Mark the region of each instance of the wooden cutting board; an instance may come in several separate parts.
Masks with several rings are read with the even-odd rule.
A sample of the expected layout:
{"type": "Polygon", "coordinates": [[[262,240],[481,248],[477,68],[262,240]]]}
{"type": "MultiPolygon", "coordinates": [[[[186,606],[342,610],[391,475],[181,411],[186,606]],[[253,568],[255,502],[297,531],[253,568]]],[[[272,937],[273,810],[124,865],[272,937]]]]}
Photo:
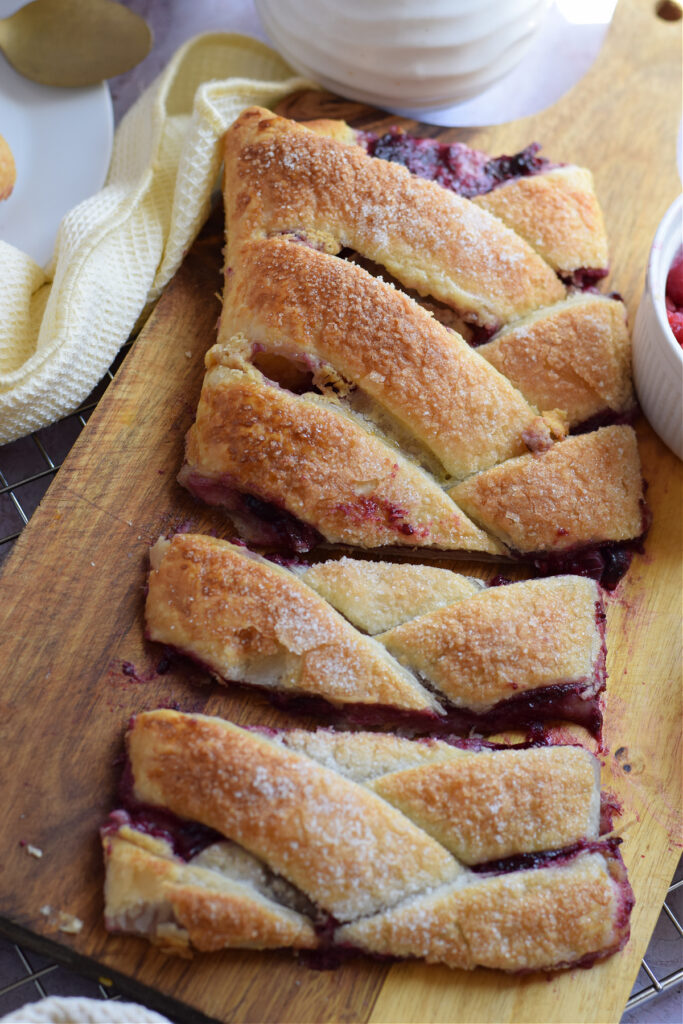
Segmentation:
{"type": "MultiPolygon", "coordinates": [[[[142,940],[105,934],[102,924],[102,868],[97,831],[113,803],[123,733],[130,714],[163,704],[224,715],[238,722],[292,723],[253,694],[231,694],[188,667],[156,675],[160,652],[144,644],[141,624],[147,547],[160,533],[189,519],[193,526],[227,532],[218,512],[199,508],[174,482],[202,379],[202,356],[213,340],[219,307],[221,224],[215,221],[198,241],[150,319],[3,569],[0,586],[2,776],[5,796],[0,885],[0,931],[96,976],[112,977],[124,992],[182,1020],[212,1019],[241,1022],[406,1021],[611,1021],[620,1018],[680,853],[681,466],[641,420],[637,432],[655,520],[647,544],[608,605],[609,672],[603,784],[623,801],[623,851],[637,899],[631,942],[621,954],[592,969],[511,978],[486,970],[468,973],[406,962],[391,966],[357,959],[334,972],[312,972],[286,954],[234,952],[183,960],[165,957],[142,940]],[[60,931],[60,911],[84,922],[78,934],[60,931]],[[26,843],[43,850],[40,860],[28,854],[26,843]]],[[[588,76],[556,105],[534,118],[483,131],[428,131],[497,153],[514,151],[537,139],[552,158],[591,166],[607,220],[615,267],[608,286],[621,292],[634,315],[653,232],[678,189],[674,154],[680,98],[678,27],[656,18],[651,1],[621,0],[604,49],[588,76]]],[[[400,120],[323,94],[307,93],[288,100],[282,111],[298,118],[332,115],[374,129],[400,120]]]]}

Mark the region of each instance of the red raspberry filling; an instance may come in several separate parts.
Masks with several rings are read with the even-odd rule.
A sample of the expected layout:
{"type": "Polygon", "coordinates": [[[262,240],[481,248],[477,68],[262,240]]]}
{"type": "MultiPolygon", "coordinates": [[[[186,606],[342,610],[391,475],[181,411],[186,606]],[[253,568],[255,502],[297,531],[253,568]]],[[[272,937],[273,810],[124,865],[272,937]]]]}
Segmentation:
{"type": "Polygon", "coordinates": [[[681,248],[675,256],[668,273],[666,287],[666,304],[668,321],[675,338],[683,348],[683,248],[681,248]]]}

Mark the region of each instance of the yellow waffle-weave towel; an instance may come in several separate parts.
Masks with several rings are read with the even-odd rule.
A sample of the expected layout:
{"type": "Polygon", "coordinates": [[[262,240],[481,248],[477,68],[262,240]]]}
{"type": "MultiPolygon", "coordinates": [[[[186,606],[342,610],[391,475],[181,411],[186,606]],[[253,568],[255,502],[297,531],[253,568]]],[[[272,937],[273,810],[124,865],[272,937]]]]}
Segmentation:
{"type": "Polygon", "coordinates": [[[221,163],[220,138],[242,109],[253,104],[270,107],[295,89],[314,86],[304,79],[293,77],[291,69],[274,51],[254,39],[234,34],[207,34],[191,40],[176,53],[165,70],[127,113],[116,132],[108,177],[102,190],[70,211],[61,224],[52,261],[45,271],[18,249],[0,241],[0,444],[49,424],[78,406],[102,377],[122,344],[174,274],[207,215],[221,163]]]}

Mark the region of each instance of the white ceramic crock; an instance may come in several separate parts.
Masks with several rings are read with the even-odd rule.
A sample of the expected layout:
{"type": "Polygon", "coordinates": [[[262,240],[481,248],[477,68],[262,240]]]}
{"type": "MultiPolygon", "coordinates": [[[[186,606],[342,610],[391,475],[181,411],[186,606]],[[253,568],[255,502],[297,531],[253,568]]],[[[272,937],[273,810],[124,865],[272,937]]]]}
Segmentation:
{"type": "Polygon", "coordinates": [[[550,0],[255,0],[256,8],[269,39],[294,68],[331,91],[348,98],[387,108],[432,109],[450,105],[479,94],[510,71],[522,59],[548,8],[550,0]]]}
{"type": "Polygon", "coordinates": [[[683,349],[676,340],[668,324],[665,302],[666,279],[673,257],[683,245],[683,196],[679,196],[667,211],[658,228],[650,253],[644,292],[637,313],[633,334],[633,369],[635,385],[641,407],[646,417],[660,438],[679,458],[683,460],[683,349]]]}

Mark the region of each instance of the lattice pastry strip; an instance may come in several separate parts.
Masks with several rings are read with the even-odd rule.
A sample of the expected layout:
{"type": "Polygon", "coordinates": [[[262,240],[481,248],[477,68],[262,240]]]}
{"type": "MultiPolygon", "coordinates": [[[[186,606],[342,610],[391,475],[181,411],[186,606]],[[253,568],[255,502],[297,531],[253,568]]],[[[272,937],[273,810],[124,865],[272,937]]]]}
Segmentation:
{"type": "Polygon", "coordinates": [[[228,542],[201,535],[179,534],[169,541],[160,540],[153,550],[146,606],[147,637],[191,656],[221,681],[244,681],[287,696],[323,698],[322,710],[336,711],[353,720],[396,720],[411,716],[422,728],[466,730],[473,726],[491,729],[552,718],[569,718],[597,731],[601,722],[599,695],[605,683],[604,615],[598,585],[583,577],[553,577],[489,589],[447,570],[345,559],[291,572],[228,542]],[[363,633],[377,628],[390,627],[373,638],[363,633]]]}
{"type": "MultiPolygon", "coordinates": [[[[224,304],[217,345],[210,351],[196,421],[189,433],[180,481],[202,500],[225,506],[241,533],[253,543],[305,550],[323,541],[362,548],[403,547],[543,557],[641,537],[645,529],[639,459],[632,430],[622,427],[619,486],[601,489],[601,516],[566,515],[583,500],[584,480],[571,466],[593,467],[600,487],[611,434],[580,434],[559,457],[566,420],[575,427],[609,412],[621,415],[633,407],[623,306],[612,298],[567,295],[552,269],[514,232],[478,204],[390,162],[368,156],[348,126],[321,123],[313,131],[259,109],[247,110],[226,134],[225,191],[227,234],[224,304]],[[349,245],[358,257],[383,265],[401,287],[489,330],[508,325],[478,352],[411,297],[362,266],[336,256],[349,245]],[[511,488],[525,491],[524,507],[510,510],[514,528],[508,532],[470,492],[503,466],[511,488]],[[562,488],[557,487],[556,460],[565,462],[562,488]],[[544,505],[545,532],[535,522],[538,505],[544,505]],[[463,512],[456,484],[462,484],[467,507],[463,512]],[[524,460],[534,454],[531,474],[524,460]]],[[[555,234],[562,234],[572,202],[596,246],[577,241],[579,257],[602,259],[604,234],[589,175],[552,167],[533,179],[541,216],[555,209],[555,234]]],[[[505,190],[526,231],[532,231],[530,192],[514,180],[480,198],[505,190]]]]}
{"type": "Polygon", "coordinates": [[[245,730],[219,719],[158,710],[136,716],[128,733],[129,779],[128,810],[115,812],[102,832],[107,872],[105,893],[107,927],[143,934],[169,948],[215,949],[224,946],[308,948],[351,943],[356,949],[414,956],[469,969],[479,964],[510,970],[551,967],[611,953],[627,939],[631,895],[621,862],[612,845],[598,842],[598,776],[594,757],[580,748],[464,751],[436,741],[423,743],[374,734],[279,733],[245,730]],[[471,872],[431,832],[439,831],[449,845],[469,831],[474,837],[473,856],[501,847],[524,853],[530,839],[573,844],[563,853],[540,857],[537,870],[514,870],[506,874],[471,872]],[[513,801],[497,808],[490,795],[499,789],[498,776],[526,805],[518,815],[513,801]],[[443,809],[457,790],[464,796],[444,829],[443,809]],[[565,805],[574,802],[582,808],[568,824],[565,805]],[[534,790],[540,785],[546,799],[534,806],[534,790]],[[528,818],[526,836],[517,818],[528,818]]]}

